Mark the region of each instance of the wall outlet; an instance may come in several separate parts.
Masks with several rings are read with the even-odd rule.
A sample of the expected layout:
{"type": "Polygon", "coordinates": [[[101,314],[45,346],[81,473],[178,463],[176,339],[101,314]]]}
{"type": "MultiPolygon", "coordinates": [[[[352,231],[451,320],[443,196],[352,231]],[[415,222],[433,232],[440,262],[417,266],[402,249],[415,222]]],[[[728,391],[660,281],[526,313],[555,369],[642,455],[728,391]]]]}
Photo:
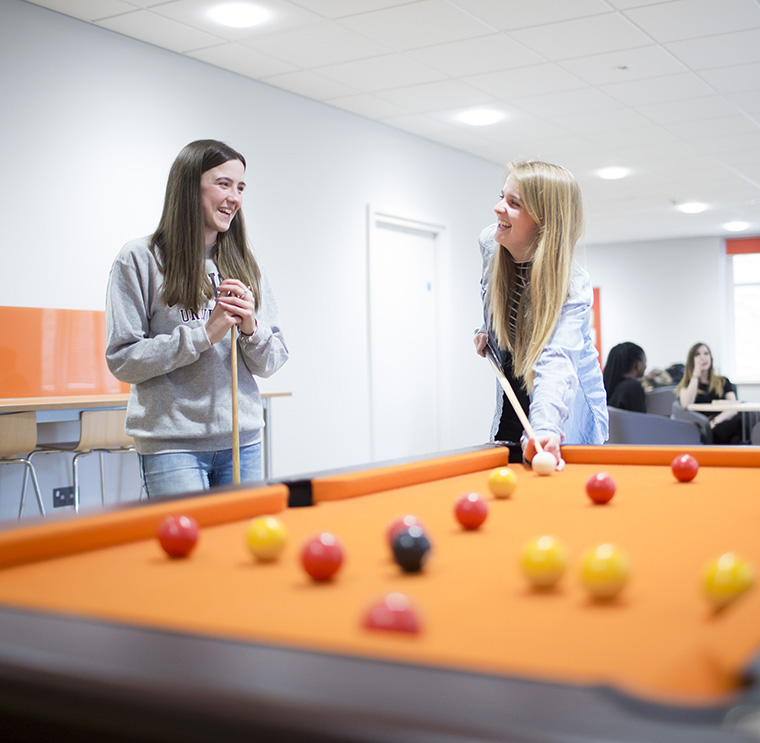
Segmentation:
{"type": "Polygon", "coordinates": [[[74,490],[73,486],[66,486],[53,489],[53,504],[54,508],[74,505],[74,490]]]}

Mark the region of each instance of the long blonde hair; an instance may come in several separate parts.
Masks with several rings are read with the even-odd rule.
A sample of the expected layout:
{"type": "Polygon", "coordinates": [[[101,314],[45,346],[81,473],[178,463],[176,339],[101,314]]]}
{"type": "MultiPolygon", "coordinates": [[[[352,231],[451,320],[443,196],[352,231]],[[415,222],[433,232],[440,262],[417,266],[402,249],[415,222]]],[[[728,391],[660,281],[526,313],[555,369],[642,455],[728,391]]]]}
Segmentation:
{"type": "Polygon", "coordinates": [[[539,161],[509,163],[505,179],[511,177],[518,187],[525,209],[538,227],[538,236],[531,267],[529,289],[523,292],[520,299],[514,338],[511,338],[509,323],[509,300],[516,287],[516,268],[509,250],[498,247],[491,262],[487,303],[491,327],[500,346],[509,350],[513,358],[515,372],[530,392],[533,387],[533,369],[552,334],[569,291],[574,249],[583,231],[583,204],[580,188],[572,173],[560,166],[539,161]]]}
{"type": "Polygon", "coordinates": [[[689,385],[695,370],[695,357],[700,348],[704,346],[710,354],[711,363],[708,372],[708,392],[713,391],[719,398],[723,397],[725,378],[714,371],[712,352],[708,345],[699,341],[691,347],[688,352],[683,376],[676,388],[677,393],[689,385]]]}

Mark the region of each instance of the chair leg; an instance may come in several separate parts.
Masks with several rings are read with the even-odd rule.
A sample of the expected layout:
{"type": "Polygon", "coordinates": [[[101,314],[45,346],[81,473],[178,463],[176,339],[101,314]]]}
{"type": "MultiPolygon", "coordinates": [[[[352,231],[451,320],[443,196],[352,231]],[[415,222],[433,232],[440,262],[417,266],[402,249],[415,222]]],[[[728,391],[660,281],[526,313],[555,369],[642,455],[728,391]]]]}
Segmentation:
{"type": "Polygon", "coordinates": [[[34,489],[37,502],[40,513],[43,517],[46,515],[40,489],[34,468],[31,462],[27,459],[19,459],[18,462],[25,465],[24,483],[23,487],[19,511],[19,519],[22,519],[24,504],[27,478],[27,474],[31,474],[32,484],[34,489]]]}
{"type": "MultiPolygon", "coordinates": [[[[79,512],[80,504],[79,463],[79,457],[97,452],[99,454],[101,497],[102,505],[106,506],[104,463],[103,453],[128,453],[134,450],[128,449],[105,449],[101,450],[95,449],[94,450],[75,452],[72,462],[72,468],[74,504],[75,512],[79,512]]],[[[39,453],[61,453],[58,450],[49,452],[45,451],[39,453]]],[[[141,492],[140,499],[142,499],[143,486],[141,481],[141,492]]]]}
{"type": "MultiPolygon", "coordinates": [[[[117,454],[125,454],[134,453],[135,449],[129,449],[119,448],[117,449],[110,449],[96,450],[100,454],[101,462],[100,460],[101,472],[101,489],[102,505],[106,506],[105,483],[103,460],[102,456],[104,453],[117,454]]],[[[141,501],[144,493],[147,498],[147,493],[145,493],[142,477],[140,477],[140,492],[138,500],[141,501]]]]}
{"type": "Polygon", "coordinates": [[[22,488],[20,501],[19,512],[19,519],[23,518],[22,517],[25,501],[29,470],[29,468],[25,466],[22,484],[22,488]]]}
{"type": "Polygon", "coordinates": [[[83,452],[79,452],[75,454],[72,461],[72,465],[74,505],[75,512],[78,513],[80,506],[80,493],[79,484],[78,461],[79,457],[92,453],[91,451],[85,451],[83,452]]]}
{"type": "Polygon", "coordinates": [[[101,492],[101,501],[103,506],[106,506],[105,488],[104,467],[103,452],[99,451],[100,476],[101,492]]]}

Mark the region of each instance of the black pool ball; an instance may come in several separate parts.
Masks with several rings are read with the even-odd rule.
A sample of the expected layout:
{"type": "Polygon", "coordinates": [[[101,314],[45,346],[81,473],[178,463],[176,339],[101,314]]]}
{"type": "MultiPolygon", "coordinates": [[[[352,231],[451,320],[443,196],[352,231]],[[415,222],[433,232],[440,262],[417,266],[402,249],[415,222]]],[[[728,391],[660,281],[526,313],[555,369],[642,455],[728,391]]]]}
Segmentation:
{"type": "Polygon", "coordinates": [[[392,549],[395,561],[406,573],[420,572],[430,554],[431,544],[423,529],[417,525],[413,525],[396,533],[392,541],[392,549]]]}

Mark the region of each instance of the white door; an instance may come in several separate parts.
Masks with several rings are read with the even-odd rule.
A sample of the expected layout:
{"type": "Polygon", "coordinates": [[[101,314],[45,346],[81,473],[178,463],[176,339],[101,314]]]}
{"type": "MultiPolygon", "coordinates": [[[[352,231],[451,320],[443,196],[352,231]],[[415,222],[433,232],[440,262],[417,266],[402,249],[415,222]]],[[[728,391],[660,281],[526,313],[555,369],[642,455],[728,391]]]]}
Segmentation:
{"type": "Polygon", "coordinates": [[[439,450],[439,430],[436,328],[436,233],[434,227],[395,218],[386,218],[371,211],[369,262],[370,384],[373,462],[433,453],[439,450]]]}

